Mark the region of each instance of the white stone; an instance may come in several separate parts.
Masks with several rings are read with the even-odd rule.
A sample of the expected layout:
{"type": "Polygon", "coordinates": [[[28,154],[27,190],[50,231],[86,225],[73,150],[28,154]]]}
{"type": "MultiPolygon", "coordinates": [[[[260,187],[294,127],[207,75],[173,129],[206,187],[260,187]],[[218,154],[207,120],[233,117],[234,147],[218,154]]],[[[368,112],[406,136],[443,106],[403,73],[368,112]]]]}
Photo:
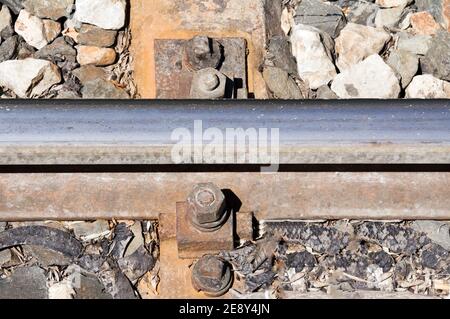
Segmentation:
{"type": "Polygon", "coordinates": [[[82,22],[92,24],[105,29],[111,29],[116,30],[121,28],[125,25],[126,9],[126,0],[76,0],[76,4],[75,19],[82,22]]]}
{"type": "Polygon", "coordinates": [[[410,3],[413,1],[411,0],[376,0],[376,4],[383,8],[402,7],[404,8],[405,7],[410,3]]]}
{"type": "Polygon", "coordinates": [[[409,85],[406,90],[406,98],[432,99],[443,98],[450,98],[450,83],[439,79],[429,74],[419,75],[414,77],[412,81],[409,85]]]}
{"type": "Polygon", "coordinates": [[[5,5],[3,5],[0,11],[0,32],[4,30],[6,28],[11,28],[12,26],[12,17],[10,12],[7,6],[5,5]]]}
{"type": "Polygon", "coordinates": [[[398,98],[400,91],[399,81],[394,72],[383,60],[378,54],[375,54],[370,56],[361,62],[338,74],[332,83],[331,88],[340,98],[398,98]]]}
{"type": "Polygon", "coordinates": [[[383,29],[352,23],[348,23],[336,40],[337,66],[342,71],[372,55],[380,52],[386,44],[391,38],[390,34],[383,29]]]}
{"type": "Polygon", "coordinates": [[[11,60],[0,63],[0,85],[13,91],[18,97],[23,98],[38,96],[54,85],[61,81],[61,76],[58,67],[49,61],[29,58],[24,60],[11,60]]]}
{"type": "Polygon", "coordinates": [[[35,16],[33,16],[25,10],[21,10],[15,24],[15,30],[17,34],[21,35],[28,44],[38,49],[42,48],[49,43],[47,40],[43,20],[35,16]]]}
{"type": "Polygon", "coordinates": [[[336,75],[336,69],[321,40],[320,31],[316,28],[299,24],[293,27],[291,38],[292,48],[293,55],[296,57],[298,68],[298,72],[301,78],[308,83],[311,89],[316,89],[329,83],[336,75]]]}

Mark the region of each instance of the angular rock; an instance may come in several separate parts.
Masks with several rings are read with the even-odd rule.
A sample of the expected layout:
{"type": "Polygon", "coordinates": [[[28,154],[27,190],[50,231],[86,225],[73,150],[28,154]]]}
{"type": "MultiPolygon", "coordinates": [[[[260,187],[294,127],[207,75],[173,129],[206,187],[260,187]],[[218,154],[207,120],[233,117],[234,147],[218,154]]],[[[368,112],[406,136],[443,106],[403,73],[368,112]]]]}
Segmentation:
{"type": "Polygon", "coordinates": [[[338,99],[338,96],[332,91],[328,85],[324,85],[324,86],[319,87],[316,92],[316,99],[338,99]]]}
{"type": "Polygon", "coordinates": [[[370,56],[363,61],[353,66],[336,76],[332,83],[331,88],[340,98],[398,98],[400,91],[400,87],[399,82],[394,72],[383,60],[379,55],[375,54],[370,56]]]}
{"type": "Polygon", "coordinates": [[[104,29],[119,30],[125,25],[126,11],[126,0],[98,0],[94,1],[90,0],[76,0],[76,4],[75,19],[84,23],[92,24],[104,29]]]}
{"type": "Polygon", "coordinates": [[[282,69],[292,75],[298,75],[297,69],[297,65],[295,59],[292,55],[292,51],[291,44],[288,37],[280,36],[273,36],[269,41],[268,47],[268,51],[266,55],[266,60],[270,61],[271,65],[282,69]]]}
{"type": "Polygon", "coordinates": [[[429,35],[435,35],[440,28],[440,25],[436,22],[434,18],[430,13],[426,12],[419,12],[411,15],[410,21],[413,29],[416,34],[429,35]]]}
{"type": "Polygon", "coordinates": [[[340,36],[336,40],[336,53],[338,57],[336,65],[342,71],[359,62],[371,55],[379,53],[384,48],[386,44],[391,38],[390,34],[383,29],[380,29],[353,23],[349,23],[341,32],[340,36]]]}
{"type": "Polygon", "coordinates": [[[80,277],[80,283],[79,287],[75,287],[75,293],[74,299],[85,299],[89,300],[96,299],[112,299],[112,296],[106,292],[104,286],[94,274],[82,273],[80,277]]]}
{"type": "Polygon", "coordinates": [[[29,58],[24,60],[11,60],[0,63],[0,85],[9,89],[22,98],[33,97],[38,96],[53,86],[61,81],[61,77],[60,72],[57,66],[48,61],[29,58]]]}
{"type": "Polygon", "coordinates": [[[442,247],[448,251],[450,251],[450,226],[448,223],[437,221],[432,221],[422,220],[420,221],[414,221],[412,224],[412,228],[418,232],[422,232],[426,234],[431,240],[442,247]]]}
{"type": "Polygon", "coordinates": [[[12,25],[12,17],[10,12],[7,6],[3,5],[0,11],[0,36],[3,40],[13,35],[14,31],[12,25]]]}
{"type": "Polygon", "coordinates": [[[54,41],[35,53],[33,57],[40,59],[45,59],[51,61],[55,63],[61,61],[65,61],[76,62],[76,57],[77,53],[75,49],[69,44],[65,41],[63,37],[59,37],[54,41]]]}
{"type": "Polygon", "coordinates": [[[393,7],[395,8],[381,9],[378,11],[375,19],[375,23],[376,27],[380,28],[385,27],[395,27],[399,22],[401,18],[404,8],[405,7],[393,7]]]}
{"type": "Polygon", "coordinates": [[[44,19],[43,21],[44,27],[44,31],[45,37],[48,43],[53,41],[61,32],[61,24],[52,20],[44,19]]]}
{"type": "Polygon", "coordinates": [[[38,49],[43,48],[48,42],[46,36],[44,25],[42,19],[32,15],[25,10],[21,10],[19,15],[16,21],[15,26],[15,30],[17,34],[21,35],[28,44],[38,49]]]}
{"type": "Polygon", "coordinates": [[[116,53],[114,49],[108,48],[102,48],[91,46],[84,46],[80,45],[82,46],[77,46],[77,61],[82,65],[88,65],[105,66],[110,65],[114,63],[116,59],[116,53]]]}
{"type": "Polygon", "coordinates": [[[144,239],[142,230],[142,226],[141,222],[137,221],[130,227],[130,231],[132,232],[133,236],[132,240],[128,246],[124,255],[126,257],[131,255],[135,253],[140,247],[144,245],[144,239]]]}
{"type": "Polygon", "coordinates": [[[8,249],[4,249],[6,250],[0,250],[0,268],[6,265],[10,262],[12,258],[11,251],[8,249]]]}
{"type": "Polygon", "coordinates": [[[36,266],[26,267],[17,268],[11,276],[0,280],[0,299],[48,299],[48,289],[46,285],[46,278],[44,270],[36,266]]]}
{"type": "Polygon", "coordinates": [[[93,222],[73,222],[70,226],[73,230],[76,237],[84,241],[89,241],[93,239],[97,239],[105,236],[109,234],[110,230],[108,221],[102,220],[98,220],[93,222]]]}
{"type": "Polygon", "coordinates": [[[443,80],[450,81],[450,33],[443,31],[441,31],[431,40],[430,47],[425,56],[420,60],[421,64],[422,72],[432,74],[436,77],[443,80]]]}
{"type": "Polygon", "coordinates": [[[311,89],[316,89],[323,85],[328,84],[336,75],[336,69],[332,61],[331,54],[326,49],[322,41],[321,35],[318,29],[313,27],[302,25],[297,25],[293,28],[291,37],[292,51],[297,60],[298,72],[302,80],[307,81],[311,89]]]}
{"type": "Polygon", "coordinates": [[[18,49],[19,42],[18,35],[7,38],[0,46],[0,63],[9,60],[13,58],[16,53],[17,47],[18,49]]]}
{"type": "Polygon", "coordinates": [[[78,32],[77,41],[79,44],[83,45],[99,47],[110,47],[114,45],[116,40],[117,31],[109,30],[105,30],[101,28],[91,25],[83,24],[78,32]]]}
{"type": "Polygon", "coordinates": [[[46,248],[42,246],[24,245],[23,249],[26,254],[32,256],[37,261],[39,265],[43,267],[56,266],[66,266],[70,264],[72,258],[69,258],[63,254],[59,252],[46,248]]]}
{"type": "Polygon", "coordinates": [[[419,65],[419,60],[418,56],[410,52],[402,50],[394,50],[390,55],[386,62],[394,71],[396,71],[399,76],[401,82],[402,88],[406,88],[409,84],[414,76],[417,74],[419,65]]]}
{"type": "Polygon", "coordinates": [[[7,225],[7,223],[5,222],[0,222],[0,232],[4,231],[6,229],[7,225]]]}
{"type": "Polygon", "coordinates": [[[298,5],[295,16],[295,23],[307,25],[315,27],[329,34],[332,38],[336,38],[346,23],[345,15],[340,8],[334,5],[325,3],[319,0],[304,0],[298,5]]]}
{"type": "Polygon", "coordinates": [[[406,98],[431,99],[446,98],[450,98],[450,83],[436,78],[429,74],[419,75],[413,78],[412,82],[409,85],[406,90],[406,98]]]}
{"type": "Polygon", "coordinates": [[[402,7],[406,7],[410,2],[411,4],[412,0],[376,0],[375,3],[381,7],[384,8],[402,7]]]}
{"type": "Polygon", "coordinates": [[[51,0],[50,4],[48,0],[24,0],[23,5],[27,11],[36,16],[40,18],[46,18],[51,19],[56,21],[62,17],[67,17],[71,14],[73,6],[74,0],[51,0]]]}
{"type": "Polygon", "coordinates": [[[129,96],[126,91],[121,88],[116,87],[112,82],[105,80],[99,79],[95,79],[97,80],[90,81],[83,84],[82,93],[83,98],[100,99],[129,99],[129,96]]]}
{"type": "Polygon", "coordinates": [[[33,55],[36,51],[36,49],[27,43],[26,42],[22,37],[19,37],[19,44],[17,52],[17,59],[22,60],[31,57],[33,57],[33,55]]]}
{"type": "Polygon", "coordinates": [[[116,262],[110,259],[103,264],[101,269],[98,274],[98,278],[105,288],[106,292],[110,294],[115,299],[136,299],[136,294],[135,296],[134,290],[130,282],[127,278],[122,272],[116,262]]]}
{"type": "Polygon", "coordinates": [[[431,44],[432,37],[428,35],[413,35],[407,32],[401,32],[398,38],[397,47],[398,49],[408,51],[415,54],[421,55],[425,55],[428,51],[431,44]]]}
{"type": "Polygon", "coordinates": [[[76,293],[72,286],[72,283],[68,280],[63,280],[63,281],[52,284],[49,288],[48,295],[49,295],[49,299],[64,300],[73,299],[73,298],[76,293]]]}
{"type": "Polygon", "coordinates": [[[432,14],[436,21],[442,25],[450,33],[450,0],[414,0],[419,12],[420,11],[426,11],[432,14]]]}
{"type": "Polygon", "coordinates": [[[288,72],[280,68],[268,66],[264,68],[263,75],[265,81],[269,89],[273,94],[275,98],[282,99],[302,99],[303,97],[301,92],[299,88],[294,79],[289,76],[288,72]]]}
{"type": "Polygon", "coordinates": [[[133,254],[124,258],[118,260],[118,264],[123,273],[126,275],[129,280],[133,282],[143,276],[144,274],[152,269],[155,263],[153,256],[146,250],[144,246],[140,246],[133,254]]]}
{"type": "Polygon", "coordinates": [[[113,258],[117,260],[118,259],[123,258],[126,250],[129,244],[133,237],[133,233],[129,230],[126,224],[127,223],[120,223],[115,227],[114,232],[114,237],[111,250],[109,253],[113,258]]]}
{"type": "Polygon", "coordinates": [[[95,80],[106,80],[107,76],[105,70],[99,67],[98,67],[91,65],[84,65],[86,66],[82,66],[79,68],[75,69],[72,73],[79,79],[82,84],[95,80]]]}
{"type": "Polygon", "coordinates": [[[370,2],[362,1],[352,1],[352,3],[348,10],[347,15],[346,13],[348,22],[350,22],[370,26],[375,26],[375,17],[380,7],[375,4],[370,2]]]}
{"type": "Polygon", "coordinates": [[[5,5],[12,11],[16,14],[18,14],[23,8],[23,1],[25,0],[0,0],[0,3],[2,3],[5,5]]]}

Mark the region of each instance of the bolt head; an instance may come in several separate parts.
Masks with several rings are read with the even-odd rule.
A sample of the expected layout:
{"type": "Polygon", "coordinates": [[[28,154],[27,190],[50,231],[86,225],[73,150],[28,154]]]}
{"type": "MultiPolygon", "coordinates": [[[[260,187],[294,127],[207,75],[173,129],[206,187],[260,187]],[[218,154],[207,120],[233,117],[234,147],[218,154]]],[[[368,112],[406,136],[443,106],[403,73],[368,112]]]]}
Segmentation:
{"type": "Polygon", "coordinates": [[[209,38],[205,36],[197,36],[192,39],[192,48],[194,53],[197,58],[201,58],[211,53],[210,42],[209,38]]]}
{"type": "Polygon", "coordinates": [[[221,218],[225,212],[225,197],[222,191],[214,183],[202,183],[195,186],[189,195],[187,200],[189,209],[193,217],[198,224],[202,224],[213,223],[221,219],[221,218]]]}
{"type": "Polygon", "coordinates": [[[197,261],[192,270],[192,282],[195,289],[201,291],[210,296],[219,296],[223,294],[228,290],[232,283],[231,269],[230,265],[218,257],[210,255],[206,255],[197,261]]]}
{"type": "Polygon", "coordinates": [[[191,86],[191,98],[210,99],[224,98],[226,91],[226,86],[227,78],[224,74],[217,70],[212,68],[206,68],[196,72],[193,78],[191,86]]]}

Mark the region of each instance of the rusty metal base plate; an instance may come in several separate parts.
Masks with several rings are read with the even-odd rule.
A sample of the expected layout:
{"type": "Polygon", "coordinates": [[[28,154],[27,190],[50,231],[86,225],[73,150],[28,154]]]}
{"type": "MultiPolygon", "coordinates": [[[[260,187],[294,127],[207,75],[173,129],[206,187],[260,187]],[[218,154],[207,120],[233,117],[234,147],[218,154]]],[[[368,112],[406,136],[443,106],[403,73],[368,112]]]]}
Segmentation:
{"type": "MultiPolygon", "coordinates": [[[[189,99],[190,95],[191,83],[194,73],[186,68],[183,62],[184,47],[188,40],[155,40],[154,48],[155,52],[156,86],[156,94],[158,99],[189,99]]],[[[219,67],[219,71],[226,75],[232,83],[228,86],[235,88],[232,90],[228,90],[226,98],[245,98],[247,93],[247,61],[246,63],[247,49],[246,40],[242,38],[221,38],[216,40],[223,46],[224,54],[224,59],[222,63],[219,67]]]]}
{"type": "Polygon", "coordinates": [[[222,250],[232,250],[234,247],[234,238],[233,233],[234,217],[231,213],[223,226],[217,230],[212,232],[203,232],[197,229],[191,222],[187,213],[187,202],[178,202],[177,205],[177,222],[176,220],[177,231],[176,235],[178,244],[178,252],[179,258],[185,258],[192,259],[199,258],[207,254],[215,254],[222,250]]]}

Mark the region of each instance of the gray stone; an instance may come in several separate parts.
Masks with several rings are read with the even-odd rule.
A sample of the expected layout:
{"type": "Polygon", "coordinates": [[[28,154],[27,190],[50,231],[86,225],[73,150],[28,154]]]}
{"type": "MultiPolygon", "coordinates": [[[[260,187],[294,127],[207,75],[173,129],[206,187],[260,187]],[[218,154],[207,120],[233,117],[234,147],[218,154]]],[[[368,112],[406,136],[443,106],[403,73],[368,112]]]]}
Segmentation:
{"type": "Polygon", "coordinates": [[[59,37],[54,41],[50,44],[47,45],[38,51],[34,54],[35,58],[48,60],[57,63],[55,62],[65,61],[76,62],[76,57],[77,53],[75,49],[69,44],[65,41],[63,37],[59,37]]]}
{"type": "Polygon", "coordinates": [[[0,250],[0,268],[6,265],[10,262],[12,258],[11,251],[8,249],[3,249],[5,250],[0,250]]]}
{"type": "Polygon", "coordinates": [[[5,222],[0,222],[0,232],[4,231],[6,228],[8,224],[5,222]]]}
{"type": "Polygon", "coordinates": [[[450,81],[450,33],[443,31],[437,34],[431,41],[430,48],[425,56],[420,61],[421,68],[423,73],[433,74],[434,76],[443,80],[450,81]]]}
{"type": "Polygon", "coordinates": [[[107,235],[110,233],[110,230],[108,221],[102,220],[98,220],[93,222],[73,222],[70,226],[73,230],[76,237],[85,241],[89,241],[94,239],[98,239],[107,235]]]}
{"type": "Polygon", "coordinates": [[[28,245],[23,245],[23,249],[26,254],[33,257],[37,262],[40,266],[44,267],[55,266],[68,266],[72,259],[68,257],[59,252],[52,250],[42,246],[28,245]]]}
{"type": "Polygon", "coordinates": [[[118,264],[123,273],[127,276],[128,279],[133,282],[141,277],[146,273],[152,269],[155,263],[153,256],[148,252],[144,246],[140,246],[133,254],[124,258],[118,260],[118,264]]]}
{"type": "Polygon", "coordinates": [[[340,98],[398,98],[400,91],[400,87],[399,82],[394,72],[383,60],[378,54],[375,54],[370,56],[363,61],[350,67],[350,68],[337,75],[332,83],[331,88],[340,98]]]}
{"type": "Polygon", "coordinates": [[[397,46],[398,49],[408,51],[415,54],[421,55],[425,55],[428,51],[431,44],[432,37],[428,35],[413,35],[407,32],[401,32],[398,39],[397,46]]]}
{"type": "Polygon", "coordinates": [[[0,46],[0,63],[11,59],[15,56],[19,43],[19,41],[18,36],[12,36],[5,40],[0,46]]]}
{"type": "Polygon", "coordinates": [[[79,79],[82,84],[98,79],[105,80],[107,79],[107,75],[105,70],[102,68],[91,65],[86,65],[76,69],[72,72],[74,76],[75,76],[79,79]]]}
{"type": "Polygon", "coordinates": [[[297,65],[294,57],[292,56],[291,45],[288,37],[280,36],[275,36],[270,39],[268,46],[268,51],[266,55],[266,60],[270,61],[271,65],[284,70],[290,74],[294,75],[298,75],[297,69],[297,65]]]}
{"type": "Polygon", "coordinates": [[[116,87],[112,82],[100,79],[95,79],[97,80],[90,81],[83,84],[82,93],[83,98],[101,99],[105,99],[109,98],[114,99],[129,99],[129,96],[126,91],[121,88],[116,87]]]}
{"type": "Polygon", "coordinates": [[[18,14],[23,7],[23,1],[25,0],[0,0],[0,4],[1,3],[5,5],[16,14],[18,14]]]}
{"type": "Polygon", "coordinates": [[[402,50],[394,50],[390,55],[386,62],[399,76],[402,88],[406,88],[409,85],[413,78],[417,73],[419,65],[419,60],[418,56],[410,52],[402,50]]]}
{"type": "Polygon", "coordinates": [[[142,226],[141,222],[137,221],[130,227],[130,231],[132,232],[133,236],[132,240],[128,246],[124,255],[126,257],[131,255],[135,252],[142,246],[144,245],[144,239],[142,230],[142,226]]]}
{"type": "Polygon", "coordinates": [[[2,39],[6,39],[14,34],[14,31],[12,23],[12,17],[10,12],[7,6],[3,6],[1,9],[0,14],[0,36],[2,39]]]}
{"type": "Polygon", "coordinates": [[[375,20],[375,25],[380,28],[385,27],[393,27],[397,26],[401,18],[404,8],[405,7],[395,7],[393,8],[381,9],[377,12],[375,20]]]}
{"type": "Polygon", "coordinates": [[[111,30],[107,30],[91,25],[83,24],[78,32],[77,41],[79,44],[84,45],[100,47],[110,47],[114,45],[116,40],[117,31],[111,30]]]}
{"type": "Polygon", "coordinates": [[[11,276],[0,280],[0,299],[48,299],[48,289],[46,283],[46,278],[44,270],[36,266],[26,267],[17,268],[11,276]]]}
{"type": "Polygon", "coordinates": [[[375,17],[380,7],[375,4],[370,2],[364,1],[352,1],[352,3],[348,10],[347,16],[348,22],[370,26],[375,26],[375,17]]]}
{"type": "Polygon", "coordinates": [[[450,227],[448,223],[437,221],[428,221],[424,220],[422,221],[413,221],[412,228],[417,231],[425,233],[432,241],[441,246],[448,251],[450,251],[450,227]]]}
{"type": "Polygon", "coordinates": [[[73,299],[85,299],[89,300],[94,299],[112,299],[112,296],[106,292],[104,286],[94,274],[82,273],[79,278],[80,279],[79,283],[79,287],[75,287],[76,294],[73,299]]]}
{"type": "Polygon", "coordinates": [[[299,88],[294,79],[289,76],[288,72],[280,68],[268,66],[264,68],[263,75],[265,81],[269,89],[273,94],[275,98],[282,99],[299,99],[303,98],[302,94],[299,88]]]}
{"type": "Polygon", "coordinates": [[[74,0],[51,0],[50,4],[48,0],[24,0],[23,5],[27,11],[38,17],[43,18],[48,18],[53,20],[57,20],[62,17],[66,17],[70,16],[73,8],[74,0]]]}
{"type": "Polygon", "coordinates": [[[295,16],[295,22],[298,24],[303,24],[313,26],[329,34],[332,38],[336,38],[346,23],[346,19],[341,9],[334,5],[325,3],[319,0],[304,0],[298,5],[295,16]]]}
{"type": "Polygon", "coordinates": [[[19,40],[19,46],[17,52],[17,59],[22,60],[26,59],[27,58],[33,57],[33,55],[36,51],[36,49],[25,42],[23,38],[20,37],[19,40]]]}
{"type": "Polygon", "coordinates": [[[316,92],[316,99],[338,99],[339,97],[331,90],[329,86],[325,85],[320,87],[319,87],[316,92]]]}
{"type": "Polygon", "coordinates": [[[111,246],[112,248],[108,254],[116,260],[124,257],[125,252],[130,242],[134,238],[133,231],[129,230],[126,223],[119,223],[114,230],[114,235],[113,242],[111,246]]]}

